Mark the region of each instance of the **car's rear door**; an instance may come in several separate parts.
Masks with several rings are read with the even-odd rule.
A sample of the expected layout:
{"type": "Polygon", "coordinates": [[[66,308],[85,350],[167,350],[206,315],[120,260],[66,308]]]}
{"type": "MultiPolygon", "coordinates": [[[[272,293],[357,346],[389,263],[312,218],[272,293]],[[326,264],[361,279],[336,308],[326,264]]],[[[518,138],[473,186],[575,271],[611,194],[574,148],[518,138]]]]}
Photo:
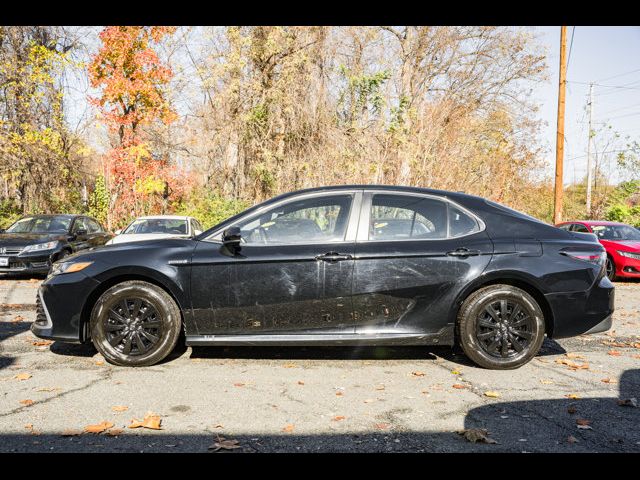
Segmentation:
{"type": "Polygon", "coordinates": [[[384,191],[365,192],[357,237],[353,295],[356,332],[405,334],[410,333],[435,333],[447,326],[447,320],[455,299],[461,289],[483,272],[493,254],[493,244],[484,230],[482,221],[469,212],[443,198],[435,196],[384,191]]]}
{"type": "Polygon", "coordinates": [[[219,243],[200,241],[192,260],[192,277],[191,286],[194,318],[200,334],[308,334],[353,333],[351,292],[353,280],[355,238],[361,195],[360,191],[347,190],[336,192],[318,192],[296,197],[267,210],[237,221],[235,225],[241,228],[243,242],[237,255],[220,254],[225,249],[219,243]]]}

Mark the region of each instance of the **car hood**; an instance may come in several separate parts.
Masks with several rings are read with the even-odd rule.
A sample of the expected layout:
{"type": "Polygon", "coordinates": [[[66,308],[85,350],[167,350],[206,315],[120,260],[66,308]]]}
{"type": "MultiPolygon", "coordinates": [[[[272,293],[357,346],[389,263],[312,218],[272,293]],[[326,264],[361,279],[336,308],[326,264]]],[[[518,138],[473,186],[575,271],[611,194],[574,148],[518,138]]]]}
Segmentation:
{"type": "Polygon", "coordinates": [[[624,250],[631,251],[640,251],[640,241],[636,240],[621,240],[617,241],[607,240],[601,240],[601,243],[606,246],[617,247],[623,248],[624,250]]]}
{"type": "Polygon", "coordinates": [[[188,238],[188,235],[164,234],[159,233],[155,234],[124,234],[118,235],[111,239],[108,243],[110,245],[114,244],[118,244],[130,242],[138,242],[152,240],[156,240],[174,238],[188,238]]]}
{"type": "Polygon", "coordinates": [[[0,236],[0,247],[24,247],[28,245],[36,244],[56,240],[62,240],[66,239],[66,235],[62,233],[45,234],[29,233],[2,233],[0,236]]]}

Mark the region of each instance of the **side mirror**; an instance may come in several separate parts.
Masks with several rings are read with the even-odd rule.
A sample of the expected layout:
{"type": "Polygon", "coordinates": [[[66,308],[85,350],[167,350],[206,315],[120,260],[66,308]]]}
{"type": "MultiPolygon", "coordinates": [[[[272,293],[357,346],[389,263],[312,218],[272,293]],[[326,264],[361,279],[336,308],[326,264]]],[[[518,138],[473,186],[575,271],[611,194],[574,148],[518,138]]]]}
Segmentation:
{"type": "Polygon", "coordinates": [[[85,237],[87,234],[87,230],[85,229],[80,229],[76,231],[75,234],[76,237],[85,237]]]}
{"type": "Polygon", "coordinates": [[[119,229],[115,231],[114,234],[116,235],[120,235],[122,233],[122,229],[119,229]]]}
{"type": "Polygon", "coordinates": [[[241,241],[241,231],[239,227],[235,226],[227,229],[223,231],[222,237],[222,241],[224,245],[228,247],[233,249],[237,249],[240,245],[241,241]]]}

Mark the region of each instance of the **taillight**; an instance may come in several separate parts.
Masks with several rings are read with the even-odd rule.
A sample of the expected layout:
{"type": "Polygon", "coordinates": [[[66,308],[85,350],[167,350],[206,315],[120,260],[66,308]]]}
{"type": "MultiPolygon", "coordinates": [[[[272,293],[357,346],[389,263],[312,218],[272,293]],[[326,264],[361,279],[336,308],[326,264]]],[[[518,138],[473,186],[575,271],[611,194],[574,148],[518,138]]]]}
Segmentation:
{"type": "Polygon", "coordinates": [[[607,255],[605,251],[600,252],[586,251],[572,251],[567,250],[559,252],[569,257],[588,262],[598,265],[603,266],[606,262],[607,255]]]}

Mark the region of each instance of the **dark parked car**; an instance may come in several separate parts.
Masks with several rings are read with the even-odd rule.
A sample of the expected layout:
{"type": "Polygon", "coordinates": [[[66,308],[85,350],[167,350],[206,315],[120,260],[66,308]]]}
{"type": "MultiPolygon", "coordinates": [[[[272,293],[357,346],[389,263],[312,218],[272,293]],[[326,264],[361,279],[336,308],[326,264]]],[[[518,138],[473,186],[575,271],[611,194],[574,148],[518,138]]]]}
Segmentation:
{"type": "Polygon", "coordinates": [[[604,270],[606,253],[594,236],[564,231],[482,198],[465,194],[417,188],[382,186],[343,186],[312,189],[286,194],[252,207],[192,239],[168,239],[116,245],[76,255],[57,263],[39,291],[37,320],[31,327],[36,336],[67,342],[92,342],[108,361],[120,365],[142,366],[156,363],[171,353],[184,327],[187,345],[460,345],[472,360],[483,367],[500,369],[517,368],[537,354],[545,335],[558,338],[609,330],[615,291],[604,270]]]}
{"type": "Polygon", "coordinates": [[[0,273],[14,273],[47,274],[53,262],[61,259],[75,252],[89,248],[103,245],[113,236],[102,227],[98,221],[90,217],[79,215],[35,215],[24,217],[18,220],[5,230],[0,233],[0,273]]]}

